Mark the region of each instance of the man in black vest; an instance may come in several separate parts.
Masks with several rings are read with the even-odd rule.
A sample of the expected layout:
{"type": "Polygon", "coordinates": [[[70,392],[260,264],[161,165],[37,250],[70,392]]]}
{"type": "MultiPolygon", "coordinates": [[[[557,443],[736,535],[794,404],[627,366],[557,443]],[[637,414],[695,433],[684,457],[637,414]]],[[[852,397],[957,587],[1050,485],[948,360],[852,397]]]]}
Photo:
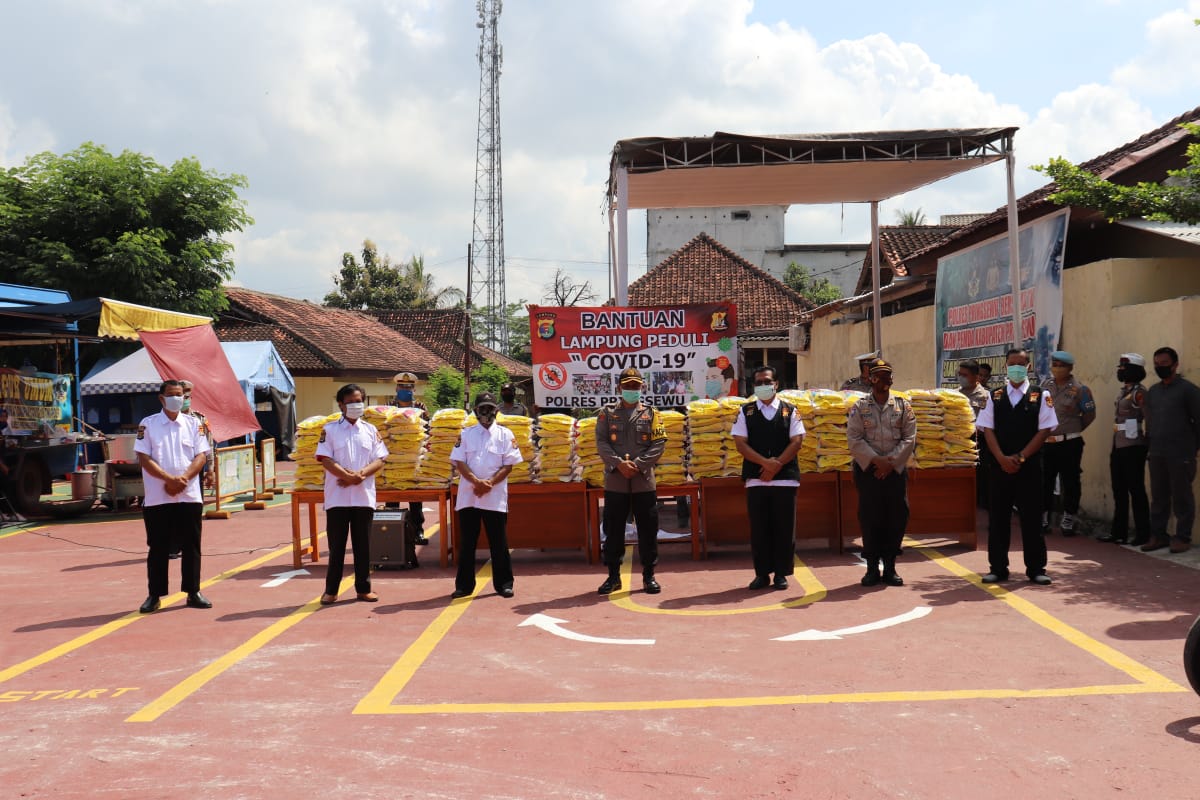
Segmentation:
{"type": "Polygon", "coordinates": [[[976,422],[996,463],[991,475],[988,548],[990,572],[982,577],[983,583],[997,583],[1008,579],[1012,508],[1015,504],[1019,513],[1026,572],[1030,582],[1048,586],[1052,580],[1046,575],[1047,551],[1041,528],[1041,516],[1043,509],[1041,447],[1058,422],[1050,395],[1041,388],[1032,387],[1028,379],[1028,352],[1018,348],[1007,352],[1007,381],[1003,388],[993,391],[976,422]]]}
{"type": "Polygon", "coordinates": [[[748,587],[753,591],[769,586],[779,590],[787,589],[787,576],[794,573],[795,542],[794,537],[796,495],[800,477],[797,455],[804,437],[804,427],[795,408],[777,397],[778,382],[774,367],[764,365],[754,369],[753,380],[756,401],[742,406],[731,431],[737,450],[744,458],[742,476],[745,483],[755,577],[748,587]]]}

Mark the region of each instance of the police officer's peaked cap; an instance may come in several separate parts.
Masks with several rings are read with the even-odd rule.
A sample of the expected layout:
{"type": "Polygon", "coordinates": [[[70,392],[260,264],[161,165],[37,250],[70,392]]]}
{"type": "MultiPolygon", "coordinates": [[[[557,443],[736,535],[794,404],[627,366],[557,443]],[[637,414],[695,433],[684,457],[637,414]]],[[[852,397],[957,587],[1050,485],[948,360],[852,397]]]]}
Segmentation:
{"type": "Polygon", "coordinates": [[[636,368],[631,367],[621,371],[619,378],[619,383],[622,384],[635,381],[639,384],[644,384],[644,380],[641,374],[636,368]]]}
{"type": "Polygon", "coordinates": [[[515,390],[515,385],[511,382],[507,382],[501,386],[501,391],[510,390],[515,390]]]}
{"type": "Polygon", "coordinates": [[[1126,361],[1130,364],[1145,367],[1145,358],[1141,355],[1137,353],[1125,353],[1120,355],[1120,360],[1126,361]]]}
{"type": "Polygon", "coordinates": [[[477,409],[489,406],[494,408],[499,407],[494,395],[490,392],[484,391],[476,395],[474,406],[477,409]]]}
{"type": "Polygon", "coordinates": [[[874,358],[869,363],[869,375],[884,374],[891,375],[893,372],[893,367],[885,360],[881,358],[874,358]]]}
{"type": "Polygon", "coordinates": [[[400,372],[394,376],[393,381],[398,384],[415,384],[417,381],[417,377],[415,374],[408,372],[400,372]]]}
{"type": "Polygon", "coordinates": [[[1075,363],[1075,358],[1069,351],[1057,350],[1051,353],[1051,359],[1057,361],[1073,366],[1075,363]]]}
{"type": "Polygon", "coordinates": [[[876,352],[869,352],[855,356],[855,360],[860,366],[865,363],[877,360],[876,352]]]}

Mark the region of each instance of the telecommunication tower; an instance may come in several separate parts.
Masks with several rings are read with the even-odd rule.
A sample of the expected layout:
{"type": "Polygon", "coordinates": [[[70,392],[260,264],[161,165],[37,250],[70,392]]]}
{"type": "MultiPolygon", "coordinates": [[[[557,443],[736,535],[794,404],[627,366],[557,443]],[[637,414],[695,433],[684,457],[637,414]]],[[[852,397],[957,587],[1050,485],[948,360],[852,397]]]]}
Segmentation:
{"type": "Polygon", "coordinates": [[[484,315],[485,326],[484,343],[493,349],[506,353],[508,344],[506,309],[500,119],[499,110],[499,80],[501,72],[502,54],[497,28],[502,4],[501,0],[476,0],[479,19],[476,25],[481,31],[478,52],[480,79],[472,252],[469,281],[473,289],[485,304],[484,315]]]}

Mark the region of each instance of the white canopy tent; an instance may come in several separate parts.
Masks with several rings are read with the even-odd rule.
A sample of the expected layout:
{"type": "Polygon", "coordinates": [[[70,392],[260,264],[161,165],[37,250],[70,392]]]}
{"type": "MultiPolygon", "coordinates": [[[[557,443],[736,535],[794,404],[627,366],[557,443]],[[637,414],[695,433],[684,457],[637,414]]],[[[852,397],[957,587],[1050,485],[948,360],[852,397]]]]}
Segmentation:
{"type": "MultiPolygon", "coordinates": [[[[710,137],[624,139],[613,148],[606,198],[609,210],[614,287],[617,305],[628,303],[628,213],[629,209],[870,202],[872,234],[873,328],[875,348],[881,350],[878,202],[953,175],[1001,160],[1007,164],[1008,230],[1017,230],[1013,143],[1016,127],[992,128],[756,136],[716,132],[710,137]]],[[[1014,288],[1013,342],[1021,342],[1018,236],[1009,236],[1011,282],[1014,288]]]]}

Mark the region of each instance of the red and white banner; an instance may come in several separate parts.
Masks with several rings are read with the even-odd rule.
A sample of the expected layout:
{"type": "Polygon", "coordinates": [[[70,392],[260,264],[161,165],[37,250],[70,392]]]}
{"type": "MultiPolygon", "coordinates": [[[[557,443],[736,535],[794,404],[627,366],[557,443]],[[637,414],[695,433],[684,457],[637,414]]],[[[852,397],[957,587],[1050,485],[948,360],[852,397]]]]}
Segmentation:
{"type": "Polygon", "coordinates": [[[623,369],[637,368],[644,380],[643,399],[658,408],[677,407],[696,399],[722,397],[737,391],[736,305],[729,302],[690,305],[633,307],[529,307],[535,402],[543,411],[579,408],[596,409],[619,399],[618,378],[623,369]]]}

